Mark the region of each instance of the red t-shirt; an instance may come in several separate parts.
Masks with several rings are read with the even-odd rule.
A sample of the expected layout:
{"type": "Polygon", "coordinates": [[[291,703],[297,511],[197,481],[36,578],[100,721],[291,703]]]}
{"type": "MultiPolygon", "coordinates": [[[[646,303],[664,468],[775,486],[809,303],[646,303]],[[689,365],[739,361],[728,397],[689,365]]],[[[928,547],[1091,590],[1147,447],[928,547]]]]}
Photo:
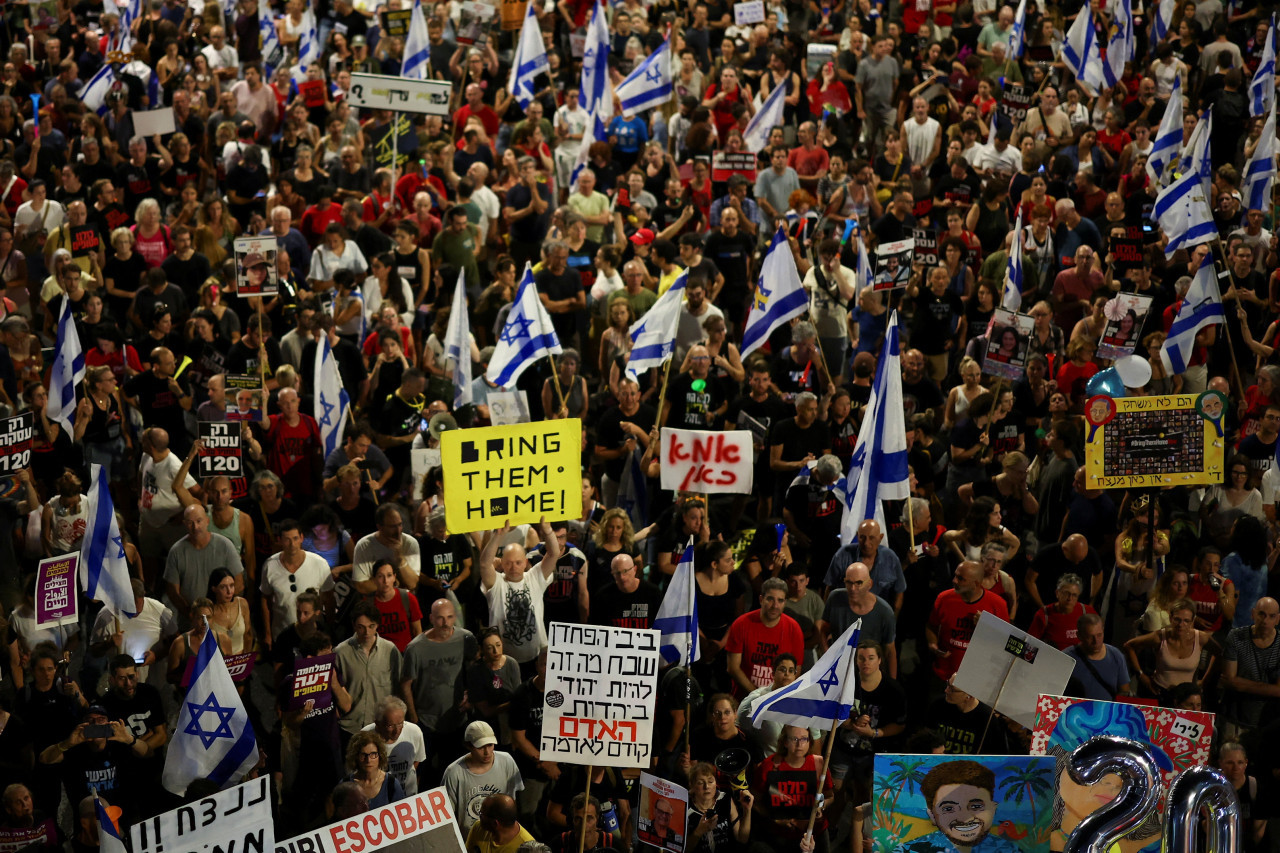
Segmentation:
{"type": "MultiPolygon", "coordinates": [[[[1199,577],[1195,576],[1190,580],[1187,597],[1195,604],[1197,621],[1202,620],[1208,625],[1196,624],[1197,628],[1212,633],[1218,631],[1222,627],[1223,615],[1220,604],[1220,591],[1215,589],[1199,577]]],[[[1232,586],[1232,580],[1226,579],[1223,584],[1224,588],[1232,586]]]]}
{"type": "MultiPolygon", "coordinates": [[[[754,610],[739,617],[732,623],[725,649],[727,653],[742,654],[741,669],[757,688],[773,684],[773,660],[779,654],[790,653],[798,660],[803,660],[804,644],[802,632],[797,622],[790,616],[783,614],[779,622],[772,628],[765,627],[762,622],[760,611],[754,610]]],[[[739,698],[746,693],[735,682],[734,692],[739,698]]]]}
{"type": "Polygon", "coordinates": [[[455,141],[461,138],[465,130],[468,119],[473,116],[479,118],[487,136],[492,139],[496,139],[500,128],[500,119],[494,110],[486,104],[474,111],[469,105],[463,105],[454,115],[453,133],[455,141]]]}
{"type": "Polygon", "coordinates": [[[295,426],[290,426],[281,415],[271,415],[265,441],[268,467],[284,482],[286,496],[301,499],[312,498],[319,494],[319,484],[315,482],[312,461],[321,448],[321,440],[318,425],[312,416],[299,413],[299,423],[295,426]]]}
{"type": "Polygon", "coordinates": [[[303,214],[299,229],[313,247],[319,243],[327,226],[333,223],[341,224],[342,220],[340,204],[331,203],[328,208],[322,211],[315,205],[308,207],[303,214]]]}
{"type": "Polygon", "coordinates": [[[92,367],[105,365],[110,366],[118,382],[123,383],[127,377],[125,368],[126,364],[136,373],[140,373],[143,369],[135,348],[126,344],[123,351],[118,350],[109,354],[104,353],[95,346],[85,351],[85,359],[86,367],[92,367]]]}
{"type": "Polygon", "coordinates": [[[951,653],[945,657],[936,657],[933,663],[933,671],[940,679],[947,680],[958,670],[975,628],[980,613],[989,612],[1003,620],[1008,621],[1008,608],[1003,598],[999,594],[985,589],[982,597],[972,604],[964,601],[953,588],[940,593],[936,599],[927,624],[937,635],[939,650],[951,653]]]}
{"type": "Polygon", "coordinates": [[[402,653],[413,636],[411,627],[413,622],[422,622],[422,613],[416,596],[403,590],[396,590],[396,594],[388,601],[380,601],[374,596],[373,600],[380,614],[379,635],[393,643],[402,653]]]}
{"type": "Polygon", "coordinates": [[[801,145],[788,153],[788,166],[794,169],[801,178],[815,176],[829,166],[829,154],[822,146],[815,147],[812,151],[808,151],[801,145]]]}
{"type": "Polygon", "coordinates": [[[1092,606],[1077,602],[1075,608],[1067,614],[1060,613],[1055,605],[1048,605],[1036,612],[1028,632],[1033,637],[1047,640],[1056,648],[1064,651],[1078,643],[1078,635],[1077,622],[1082,615],[1096,612],[1092,606]]]}

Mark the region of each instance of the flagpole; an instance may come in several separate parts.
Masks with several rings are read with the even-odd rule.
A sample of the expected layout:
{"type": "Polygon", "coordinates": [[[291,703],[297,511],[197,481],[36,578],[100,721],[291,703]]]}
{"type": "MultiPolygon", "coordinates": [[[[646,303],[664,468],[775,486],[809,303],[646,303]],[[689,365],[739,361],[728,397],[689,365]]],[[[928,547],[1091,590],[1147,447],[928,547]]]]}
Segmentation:
{"type": "Polygon", "coordinates": [[[661,387],[659,399],[657,405],[658,412],[660,418],[662,405],[667,391],[671,366],[674,360],[674,351],[666,362],[664,368],[663,381],[661,387]]]}
{"type": "MultiPolygon", "coordinates": [[[[806,836],[812,836],[817,815],[822,799],[822,793],[829,775],[831,756],[837,730],[844,721],[839,719],[839,708],[832,718],[832,725],[828,735],[824,751],[823,771],[819,776],[817,789],[811,810],[806,831],[806,836]]],[[[856,659],[856,645],[850,655],[841,685],[848,684],[853,675],[856,659]]]]}
{"type": "Polygon", "coordinates": [[[554,358],[554,354],[549,352],[548,356],[550,360],[552,368],[552,376],[555,388],[562,408],[567,412],[567,402],[560,384],[558,376],[558,368],[554,358]]]}
{"type": "MultiPolygon", "coordinates": [[[[1243,400],[1246,395],[1243,384],[1243,379],[1238,364],[1224,308],[1223,315],[1222,328],[1231,360],[1232,368],[1238,392],[1243,400]]],[[[1225,260],[1226,256],[1221,244],[1219,237],[1215,236],[1213,242],[1215,249],[1213,253],[1216,279],[1218,270],[1230,273],[1225,266],[1225,260]]],[[[1219,287],[1220,296],[1221,288],[1219,287]]]]}
{"type": "Polygon", "coordinates": [[[978,745],[977,754],[980,754],[990,727],[993,718],[995,713],[995,708],[1000,704],[1015,658],[1011,655],[1001,681],[1000,687],[995,700],[992,705],[988,718],[978,745]]]}

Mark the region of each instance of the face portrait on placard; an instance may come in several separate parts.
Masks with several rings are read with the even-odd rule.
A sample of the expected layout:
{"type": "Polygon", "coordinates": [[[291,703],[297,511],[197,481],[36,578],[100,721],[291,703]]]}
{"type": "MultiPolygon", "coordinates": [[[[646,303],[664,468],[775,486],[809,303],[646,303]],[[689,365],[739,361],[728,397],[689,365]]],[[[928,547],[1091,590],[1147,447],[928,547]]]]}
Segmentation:
{"type": "Polygon", "coordinates": [[[638,835],[644,846],[677,852],[683,850],[686,804],[676,799],[663,796],[646,787],[642,788],[638,835]]]}
{"type": "Polygon", "coordinates": [[[274,293],[278,288],[277,257],[278,251],[273,238],[268,240],[237,240],[236,251],[237,273],[237,287],[243,295],[253,295],[261,293],[274,293]]]}

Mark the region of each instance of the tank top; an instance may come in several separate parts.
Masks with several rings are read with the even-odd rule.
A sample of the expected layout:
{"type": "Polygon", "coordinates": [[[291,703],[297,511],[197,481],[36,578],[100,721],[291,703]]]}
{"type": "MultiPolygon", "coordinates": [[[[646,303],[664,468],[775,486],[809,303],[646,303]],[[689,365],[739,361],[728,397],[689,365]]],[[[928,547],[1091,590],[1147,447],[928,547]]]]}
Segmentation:
{"type": "Polygon", "coordinates": [[[115,396],[109,396],[107,408],[103,410],[94,402],[90,422],[83,437],[84,442],[91,444],[103,444],[117,441],[121,436],[121,416],[115,396]]]}
{"type": "Polygon", "coordinates": [[[218,534],[230,541],[235,548],[237,554],[243,554],[244,546],[239,530],[240,510],[233,507],[233,512],[231,520],[227,527],[220,527],[214,522],[212,510],[209,514],[209,528],[211,532],[218,534]]]}
{"type": "Polygon", "coordinates": [[[150,238],[144,238],[136,225],[132,228],[136,241],[135,251],[146,261],[149,268],[158,268],[171,251],[171,246],[168,227],[162,224],[156,233],[150,238]]]}
{"type": "Polygon", "coordinates": [[[1160,688],[1169,689],[1179,684],[1187,683],[1193,680],[1194,674],[1200,662],[1201,652],[1198,633],[1194,637],[1192,653],[1186,657],[1175,657],[1168,646],[1167,639],[1162,639],[1158,652],[1156,672],[1153,681],[1160,688]]]}
{"type": "Polygon", "coordinates": [[[52,531],[51,536],[53,549],[56,553],[63,554],[79,549],[86,530],[87,520],[87,499],[82,496],[77,509],[72,510],[62,504],[60,498],[56,497],[47,504],[52,510],[52,531]]]}
{"type": "Polygon", "coordinates": [[[246,628],[242,609],[236,604],[236,621],[229,627],[223,626],[211,618],[210,625],[217,634],[229,637],[232,654],[244,653],[244,641],[246,628]]]}

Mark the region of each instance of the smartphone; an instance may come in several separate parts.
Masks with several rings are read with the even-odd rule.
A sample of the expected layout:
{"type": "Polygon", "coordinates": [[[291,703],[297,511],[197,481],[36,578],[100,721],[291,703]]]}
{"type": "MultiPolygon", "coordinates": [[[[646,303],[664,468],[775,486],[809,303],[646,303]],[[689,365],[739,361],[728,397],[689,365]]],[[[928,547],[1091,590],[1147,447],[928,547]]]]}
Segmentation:
{"type": "Polygon", "coordinates": [[[108,724],[102,725],[89,725],[84,728],[83,735],[87,739],[110,738],[114,733],[112,727],[108,724]]]}

